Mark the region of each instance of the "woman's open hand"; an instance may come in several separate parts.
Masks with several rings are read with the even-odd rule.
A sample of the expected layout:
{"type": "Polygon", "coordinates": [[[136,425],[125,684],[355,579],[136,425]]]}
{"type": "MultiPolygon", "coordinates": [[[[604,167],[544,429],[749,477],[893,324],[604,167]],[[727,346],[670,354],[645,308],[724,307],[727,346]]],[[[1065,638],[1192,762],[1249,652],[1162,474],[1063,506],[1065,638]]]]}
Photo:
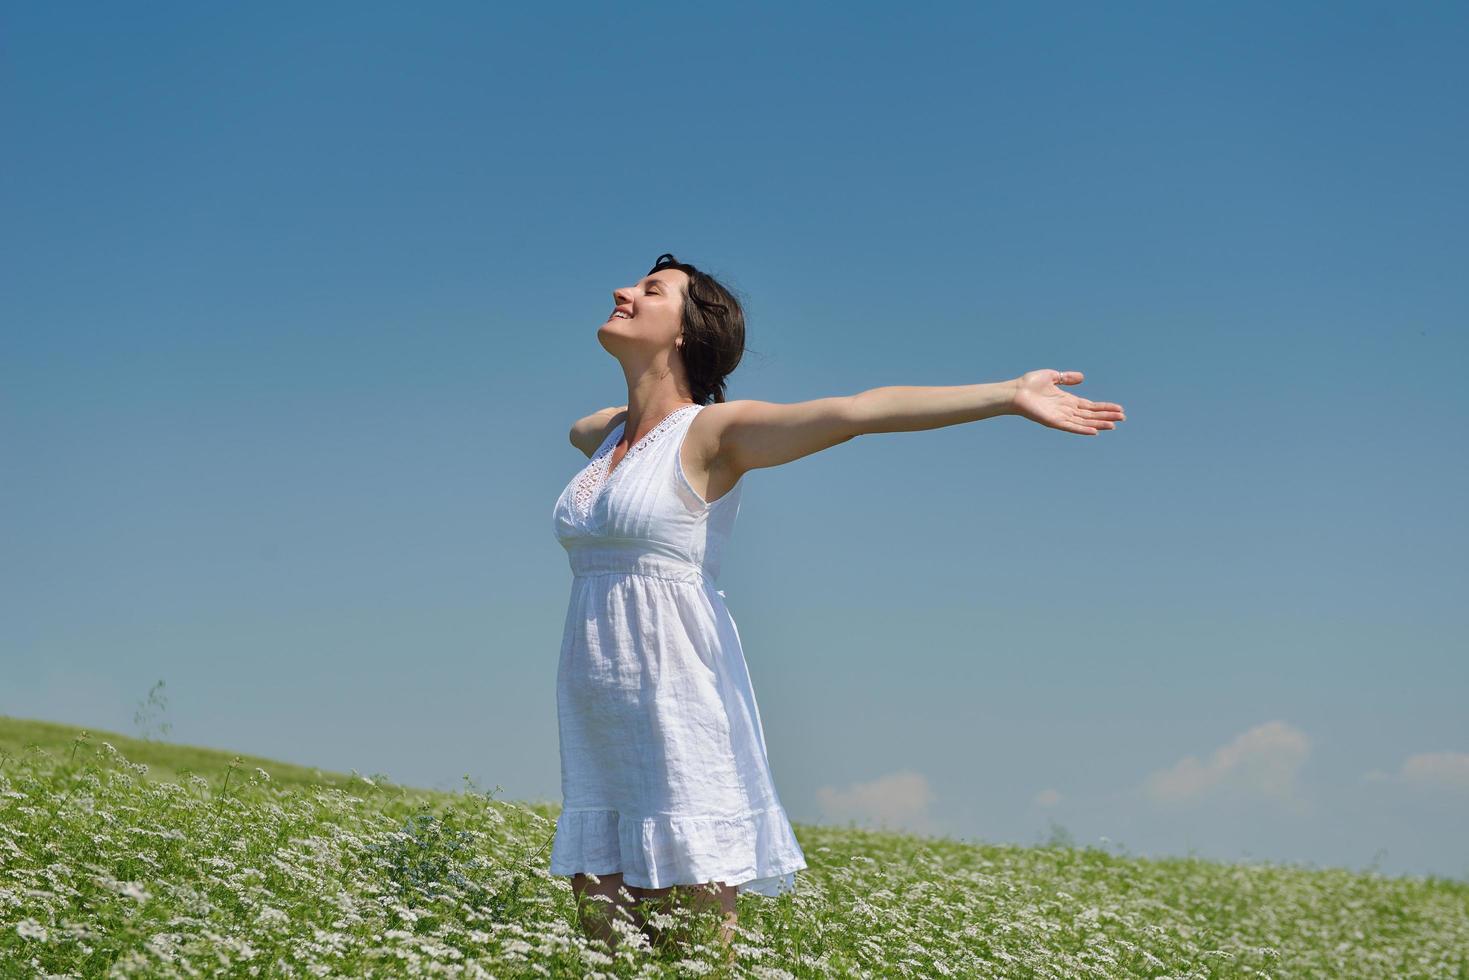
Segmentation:
{"type": "Polygon", "coordinates": [[[1115,422],[1125,420],[1122,406],[1114,403],[1096,402],[1081,398],[1061,389],[1058,385],[1076,385],[1084,379],[1082,372],[1042,369],[1026,373],[1017,379],[1012,407],[1012,413],[1060,430],[1095,436],[1100,429],[1115,429],[1115,422]]]}

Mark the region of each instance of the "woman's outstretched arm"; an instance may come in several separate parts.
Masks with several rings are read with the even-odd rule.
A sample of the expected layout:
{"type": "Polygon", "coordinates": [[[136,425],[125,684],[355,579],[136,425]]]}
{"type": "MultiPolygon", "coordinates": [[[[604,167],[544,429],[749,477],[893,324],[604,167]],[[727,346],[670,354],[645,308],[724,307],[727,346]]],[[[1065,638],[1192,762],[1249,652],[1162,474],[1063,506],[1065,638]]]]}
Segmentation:
{"type": "Polygon", "coordinates": [[[610,429],[619,419],[619,415],[626,411],[627,405],[603,408],[602,409],[573,423],[569,435],[569,441],[586,456],[591,457],[595,452],[610,429]]]}
{"type": "Polygon", "coordinates": [[[1086,400],[1061,389],[1061,385],[1077,385],[1085,378],[1081,372],[1040,369],[1008,381],[951,387],[887,387],[872,389],[854,396],[854,406],[863,432],[909,431],[942,427],[1007,414],[1020,416],[1050,427],[1093,436],[1103,429],[1111,429],[1126,417],[1120,404],[1086,400]]]}
{"type": "Polygon", "coordinates": [[[957,386],[888,386],[871,389],[852,396],[852,410],[855,422],[863,433],[925,430],[980,420],[1011,413],[1019,378],[1005,381],[957,386]]]}
{"type": "Polygon", "coordinates": [[[1060,385],[1078,385],[1083,379],[1082,372],[1042,369],[1005,381],[957,386],[885,386],[850,395],[786,404],[749,400],[733,401],[711,406],[708,414],[715,454],[736,473],[780,465],[847,441],[862,434],[933,429],[1004,415],[1017,415],[1063,431],[1093,435],[1126,419],[1120,404],[1086,400],[1060,389],[1060,385]]]}

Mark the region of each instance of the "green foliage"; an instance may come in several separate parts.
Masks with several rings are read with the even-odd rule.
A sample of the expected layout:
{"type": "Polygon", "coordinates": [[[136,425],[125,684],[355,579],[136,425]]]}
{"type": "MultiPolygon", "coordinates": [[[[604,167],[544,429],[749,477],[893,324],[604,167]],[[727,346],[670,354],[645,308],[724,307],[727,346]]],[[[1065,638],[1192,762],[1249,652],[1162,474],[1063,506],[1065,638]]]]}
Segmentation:
{"type": "MultiPolygon", "coordinates": [[[[708,927],[691,946],[654,949],[638,942],[613,950],[582,932],[569,882],[545,871],[556,807],[499,801],[479,791],[431,792],[393,785],[380,777],[328,774],[331,782],[281,778],[292,767],[225,753],[137,741],[155,753],[147,764],[125,754],[112,738],[70,730],[24,730],[27,724],[0,718],[0,977],[364,976],[639,977],[729,976],[708,927]]],[[[740,897],[736,976],[772,979],[802,977],[1469,977],[1469,883],[1304,868],[1133,858],[1070,845],[1063,829],[1042,847],[996,846],[851,828],[797,826],[811,868],[799,874],[797,894],[740,897]]]]}
{"type": "Polygon", "coordinates": [[[75,739],[84,733],[93,741],[103,738],[132,761],[149,765],[149,775],[157,779],[179,779],[190,774],[198,774],[212,781],[223,778],[233,760],[239,759],[242,766],[267,768],[278,786],[314,787],[326,785],[347,788],[357,779],[352,775],[285,763],[267,758],[214,749],[171,744],[93,729],[85,732],[74,726],[44,721],[0,716],[0,756],[18,756],[32,749],[69,753],[75,739]]]}

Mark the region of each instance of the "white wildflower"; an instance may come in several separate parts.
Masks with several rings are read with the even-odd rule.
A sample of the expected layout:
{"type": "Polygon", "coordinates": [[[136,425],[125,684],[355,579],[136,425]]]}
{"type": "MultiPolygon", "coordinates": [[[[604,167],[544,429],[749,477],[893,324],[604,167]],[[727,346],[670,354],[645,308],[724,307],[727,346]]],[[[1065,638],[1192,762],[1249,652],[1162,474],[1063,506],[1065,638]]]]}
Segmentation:
{"type": "Polygon", "coordinates": [[[279,909],[267,905],[262,907],[256,918],[256,923],[264,925],[289,922],[289,918],[286,913],[279,909]]]}
{"type": "Polygon", "coordinates": [[[661,912],[652,912],[647,915],[646,919],[650,924],[659,929],[670,929],[677,925],[679,919],[672,914],[661,912]]]}
{"type": "Polygon", "coordinates": [[[32,919],[27,918],[18,923],[16,927],[17,932],[22,938],[38,940],[43,942],[47,939],[48,931],[44,926],[32,919]]]}

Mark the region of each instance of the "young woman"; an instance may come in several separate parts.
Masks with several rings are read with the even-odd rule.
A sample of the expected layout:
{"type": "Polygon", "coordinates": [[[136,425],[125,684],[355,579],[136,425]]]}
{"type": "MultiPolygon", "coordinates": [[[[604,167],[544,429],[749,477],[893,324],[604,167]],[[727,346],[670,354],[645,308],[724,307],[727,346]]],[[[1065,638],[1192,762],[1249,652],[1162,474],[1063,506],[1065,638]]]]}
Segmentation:
{"type": "Polygon", "coordinates": [[[599,343],[623,368],[629,401],[577,421],[569,437],[591,460],[565,487],[553,508],[554,533],[568,555],[574,578],[558,665],[557,692],[563,802],[550,859],[551,874],[570,876],[589,934],[616,946],[612,917],[647,928],[646,906],[671,896],[722,909],[724,942],[731,940],[739,892],[777,895],[794,889],[796,871],[808,867],[774,787],[756,700],[735,624],[716,583],[723,551],[737,516],[744,473],[791,462],[866,433],[924,430],[1013,413],[1066,432],[1094,435],[1125,419],[1121,405],[1084,400],[1058,387],[1082,382],[1080,371],[1037,370],[1007,381],[950,387],[890,387],[790,404],[724,399],[725,381],[744,353],[744,315],[739,301],[713,277],[665,252],[639,283],[613,291],[615,309],[598,330],[599,343]]]}

